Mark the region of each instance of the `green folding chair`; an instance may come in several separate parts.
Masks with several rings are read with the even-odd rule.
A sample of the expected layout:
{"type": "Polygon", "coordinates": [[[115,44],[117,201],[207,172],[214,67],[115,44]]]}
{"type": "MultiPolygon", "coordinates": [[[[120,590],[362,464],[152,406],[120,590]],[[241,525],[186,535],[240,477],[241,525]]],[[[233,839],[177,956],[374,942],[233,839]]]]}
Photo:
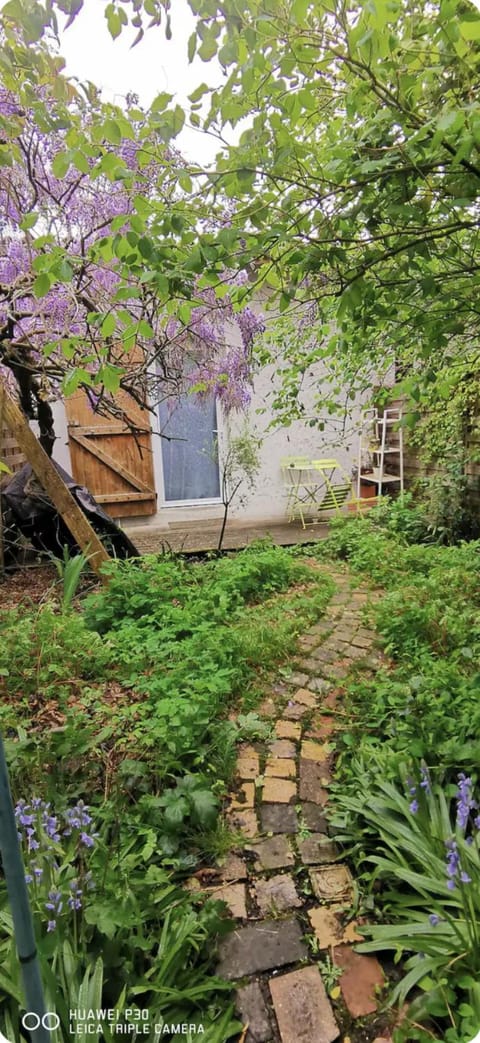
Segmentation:
{"type": "Polygon", "coordinates": [[[335,458],[322,458],[311,461],[311,469],[321,475],[322,480],[321,484],[317,484],[317,492],[316,511],[320,514],[333,511],[337,514],[341,514],[341,509],[350,497],[352,490],[352,479],[335,458]],[[321,499],[317,498],[321,493],[321,499]]]}

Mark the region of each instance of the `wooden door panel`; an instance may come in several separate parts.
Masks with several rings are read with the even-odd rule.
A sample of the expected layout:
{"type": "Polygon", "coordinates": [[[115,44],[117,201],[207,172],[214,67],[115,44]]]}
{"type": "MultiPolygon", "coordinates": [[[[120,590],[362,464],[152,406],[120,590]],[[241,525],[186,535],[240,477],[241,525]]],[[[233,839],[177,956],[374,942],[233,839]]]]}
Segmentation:
{"type": "Polygon", "coordinates": [[[92,412],[86,395],[82,392],[77,392],[66,400],[67,421],[73,474],[75,480],[87,487],[99,503],[103,503],[109,513],[117,517],[154,514],[156,510],[156,500],[149,414],[124,392],[120,392],[115,398],[116,404],[122,411],[128,422],[98,415],[92,412]]]}

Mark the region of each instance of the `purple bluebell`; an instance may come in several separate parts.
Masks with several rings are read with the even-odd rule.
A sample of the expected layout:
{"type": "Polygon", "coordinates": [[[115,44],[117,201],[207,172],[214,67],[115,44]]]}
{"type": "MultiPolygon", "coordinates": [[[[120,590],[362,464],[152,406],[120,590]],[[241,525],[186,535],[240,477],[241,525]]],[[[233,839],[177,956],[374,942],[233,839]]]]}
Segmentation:
{"type": "Polygon", "coordinates": [[[421,767],[421,777],[420,786],[425,792],[429,793],[431,789],[430,780],[427,768],[421,767]]]}
{"type": "Polygon", "coordinates": [[[458,774],[458,787],[456,795],[457,799],[457,823],[462,830],[465,830],[469,819],[470,811],[477,808],[477,803],[472,796],[472,780],[463,773],[458,774]]]}
{"type": "Polygon", "coordinates": [[[466,872],[461,868],[460,857],[457,843],[453,838],[446,842],[447,854],[446,865],[447,879],[447,888],[453,891],[458,882],[467,884],[471,882],[471,879],[466,872]]]}
{"type": "Polygon", "coordinates": [[[82,889],[78,885],[78,881],[75,880],[70,883],[70,889],[72,893],[68,899],[68,905],[71,909],[78,910],[82,907],[82,889]]]}
{"type": "Polygon", "coordinates": [[[80,834],[80,840],[83,845],[89,848],[94,847],[94,837],[98,836],[98,834],[91,835],[87,834],[83,831],[80,834]]]}
{"type": "Polygon", "coordinates": [[[419,809],[419,805],[418,801],[415,799],[409,804],[409,809],[412,814],[416,814],[417,813],[419,809]]]}
{"type": "Polygon", "coordinates": [[[35,829],[32,827],[27,827],[27,844],[29,852],[34,851],[39,849],[40,845],[38,841],[35,836],[35,829]]]}
{"type": "Polygon", "coordinates": [[[49,911],[56,913],[57,915],[60,914],[63,908],[63,904],[61,892],[57,890],[59,889],[54,889],[49,892],[48,897],[49,901],[45,903],[45,908],[49,911]]]}
{"type": "Polygon", "coordinates": [[[437,926],[440,921],[440,918],[437,914],[433,913],[434,914],[430,914],[429,919],[430,924],[433,926],[437,926]]]}

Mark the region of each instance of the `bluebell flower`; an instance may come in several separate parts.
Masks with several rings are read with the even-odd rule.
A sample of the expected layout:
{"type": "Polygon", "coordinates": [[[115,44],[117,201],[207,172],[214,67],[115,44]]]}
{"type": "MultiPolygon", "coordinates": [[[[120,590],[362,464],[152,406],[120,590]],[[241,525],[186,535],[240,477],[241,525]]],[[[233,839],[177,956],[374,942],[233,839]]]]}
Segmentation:
{"type": "Polygon", "coordinates": [[[465,830],[469,819],[470,811],[477,808],[477,803],[472,796],[472,780],[463,773],[458,774],[458,787],[456,795],[457,799],[457,823],[462,830],[465,830]]]}
{"type": "Polygon", "coordinates": [[[409,804],[409,809],[412,814],[416,814],[417,813],[419,809],[419,805],[418,801],[415,799],[409,804]]]}
{"type": "Polygon", "coordinates": [[[470,883],[471,879],[465,871],[461,868],[460,857],[456,841],[453,838],[446,842],[447,851],[446,870],[448,879],[447,886],[449,890],[453,890],[458,882],[465,883],[470,883]]]}
{"type": "Polygon", "coordinates": [[[437,914],[433,913],[434,914],[430,914],[429,919],[430,924],[433,926],[437,926],[440,921],[440,918],[437,914]]]}
{"type": "Polygon", "coordinates": [[[48,895],[49,901],[45,903],[45,907],[48,911],[55,912],[57,915],[60,914],[63,908],[63,904],[61,892],[56,889],[50,891],[48,895]]]}
{"type": "Polygon", "coordinates": [[[427,768],[421,767],[421,777],[420,786],[425,792],[429,793],[431,789],[430,780],[427,768]]]}
{"type": "Polygon", "coordinates": [[[78,885],[78,881],[75,880],[70,883],[70,889],[72,892],[68,899],[68,904],[71,909],[77,910],[82,907],[82,891],[78,885]]]}
{"type": "Polygon", "coordinates": [[[49,920],[47,924],[47,932],[51,932],[55,930],[56,926],[56,921],[54,920],[49,920]]]}

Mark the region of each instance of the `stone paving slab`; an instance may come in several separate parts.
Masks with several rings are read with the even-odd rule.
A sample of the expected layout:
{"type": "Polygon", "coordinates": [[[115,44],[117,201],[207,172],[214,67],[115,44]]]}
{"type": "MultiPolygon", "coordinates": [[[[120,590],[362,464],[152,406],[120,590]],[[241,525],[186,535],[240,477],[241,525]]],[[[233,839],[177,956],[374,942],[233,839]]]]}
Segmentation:
{"type": "Polygon", "coordinates": [[[260,986],[256,981],[246,985],[236,993],[236,1007],[244,1025],[248,1024],[248,1030],[245,1043],[270,1043],[273,1035],[268,1008],[263,996],[260,986]]]}
{"type": "Polygon", "coordinates": [[[295,860],[291,846],[284,834],[279,834],[274,836],[258,841],[247,846],[245,850],[254,854],[256,858],[255,867],[257,869],[270,870],[288,867],[294,865],[295,860]]]}
{"type": "Polygon", "coordinates": [[[317,707],[318,700],[315,694],[305,688],[299,688],[294,694],[294,702],[311,709],[317,707]]]}
{"type": "Polygon", "coordinates": [[[223,864],[220,868],[220,873],[221,877],[225,882],[232,881],[243,880],[247,878],[247,868],[244,861],[237,855],[233,853],[230,853],[223,864]]]}
{"type": "MultiPolygon", "coordinates": [[[[326,679],[322,677],[310,677],[308,681],[309,686],[309,690],[315,693],[322,695],[326,694],[330,690],[332,686],[330,682],[326,679]]],[[[317,699],[317,706],[319,706],[320,701],[317,699]]]]}
{"type": "Polygon", "coordinates": [[[269,752],[271,756],[279,758],[295,758],[296,754],[296,747],[295,743],[288,739],[284,738],[282,739],[278,739],[269,745],[269,752]]]}
{"type": "Polygon", "coordinates": [[[332,747],[327,744],[322,744],[308,739],[301,742],[300,757],[304,760],[311,760],[317,762],[326,762],[331,752],[332,747]]]}
{"type": "Polygon", "coordinates": [[[340,1033],[318,969],[310,966],[270,980],[269,984],[277,1020],[279,1026],[282,1043],[333,1043],[340,1033]]]}
{"type": "Polygon", "coordinates": [[[231,799],[231,809],[233,810],[242,809],[253,809],[255,796],[255,786],[253,781],[243,782],[238,789],[237,794],[231,799]]]}
{"type": "Polygon", "coordinates": [[[260,923],[239,928],[222,940],[219,947],[220,959],[217,969],[217,973],[228,980],[240,979],[246,976],[278,968],[304,959],[309,953],[303,940],[301,927],[296,918],[292,917],[285,920],[266,920],[260,923]]]}
{"type": "Polygon", "coordinates": [[[382,969],[378,961],[375,957],[361,955],[357,953],[348,945],[341,945],[333,950],[334,962],[344,970],[339,982],[343,997],[350,1014],[354,1017],[363,1017],[376,1011],[378,1007],[377,992],[384,985],[384,977],[382,969]]]}
{"type": "Polygon", "coordinates": [[[300,760],[299,796],[301,801],[306,801],[318,804],[324,806],[328,800],[328,794],[324,784],[325,772],[328,770],[326,765],[318,764],[310,760],[300,760]]]}
{"type": "Polygon", "coordinates": [[[328,822],[321,806],[308,802],[304,802],[302,806],[302,815],[303,821],[306,827],[313,832],[317,832],[324,833],[328,832],[328,822]]]}
{"type": "Polygon", "coordinates": [[[297,740],[301,738],[301,725],[290,721],[280,720],[276,722],[275,728],[275,732],[279,739],[297,740]]]}
{"type": "Polygon", "coordinates": [[[284,719],[294,721],[299,721],[307,713],[308,709],[307,707],[298,703],[290,701],[287,706],[283,713],[284,719]]]}
{"type": "Polygon", "coordinates": [[[227,814],[227,821],[231,829],[241,832],[245,838],[250,838],[257,836],[258,832],[258,826],[257,815],[253,809],[246,809],[241,811],[234,810],[227,814]]]}
{"type": "Polygon", "coordinates": [[[339,849],[327,835],[323,833],[312,833],[309,837],[298,841],[298,847],[300,856],[303,864],[312,866],[321,864],[334,862],[339,855],[339,849]]]}
{"type": "Polygon", "coordinates": [[[292,834],[298,831],[298,819],[296,810],[293,805],[277,804],[266,804],[260,807],[260,819],[263,832],[281,834],[292,834]]]}
{"type": "Polygon", "coordinates": [[[236,764],[236,774],[243,780],[253,780],[257,778],[259,774],[259,755],[254,751],[253,753],[242,753],[238,758],[236,764]]]}
{"type": "Polygon", "coordinates": [[[343,926],[341,918],[345,908],[340,904],[332,904],[308,909],[308,916],[319,945],[320,949],[328,949],[341,943],[362,941],[362,936],[358,935],[355,928],[355,921],[343,926]]]}
{"type": "Polygon", "coordinates": [[[282,778],[269,777],[265,778],[262,795],[262,801],[266,803],[288,804],[294,802],[297,796],[297,790],[296,783],[282,778]]]}
{"type": "Polygon", "coordinates": [[[313,890],[318,899],[334,901],[353,899],[353,880],[350,871],[346,865],[330,865],[312,869],[309,874],[313,890]]]}
{"type": "Polygon", "coordinates": [[[301,672],[297,671],[290,676],[286,681],[288,685],[296,687],[296,688],[304,686],[308,680],[308,674],[301,672]]]}
{"type": "Polygon", "coordinates": [[[226,883],[223,887],[214,889],[213,897],[218,900],[221,900],[225,902],[231,914],[234,919],[247,919],[246,896],[246,887],[245,883],[226,883]]]}
{"type": "Polygon", "coordinates": [[[269,757],[267,760],[265,770],[265,777],[273,777],[291,779],[295,779],[297,770],[296,767],[296,761],[292,758],[269,757]]]}
{"type": "Polygon", "coordinates": [[[314,739],[323,743],[331,737],[336,728],[336,722],[332,717],[328,717],[325,715],[312,722],[312,726],[304,732],[305,739],[314,739]]]}
{"type": "Polygon", "coordinates": [[[287,874],[280,874],[266,879],[260,879],[254,884],[253,895],[263,915],[274,914],[303,906],[302,902],[298,895],[292,878],[287,874]]]}

